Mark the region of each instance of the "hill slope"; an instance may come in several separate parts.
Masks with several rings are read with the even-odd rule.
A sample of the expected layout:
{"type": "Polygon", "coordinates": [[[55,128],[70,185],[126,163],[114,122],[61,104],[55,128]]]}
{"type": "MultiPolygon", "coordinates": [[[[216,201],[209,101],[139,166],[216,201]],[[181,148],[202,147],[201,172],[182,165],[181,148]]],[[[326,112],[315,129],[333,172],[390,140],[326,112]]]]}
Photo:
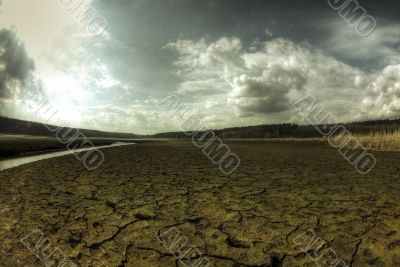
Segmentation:
{"type": "MultiPolygon", "coordinates": [[[[45,136],[54,137],[54,132],[50,131],[45,125],[41,123],[25,121],[21,120],[8,118],[4,117],[0,117],[0,133],[5,134],[18,134],[38,136],[45,136]]],[[[60,127],[61,131],[66,134],[65,138],[76,133],[77,129],[81,133],[87,137],[94,138],[92,137],[101,138],[138,138],[139,136],[134,134],[120,133],[116,133],[93,130],[81,129],[65,127],[60,127]]],[[[54,129],[58,126],[50,125],[49,127],[54,129]]]]}

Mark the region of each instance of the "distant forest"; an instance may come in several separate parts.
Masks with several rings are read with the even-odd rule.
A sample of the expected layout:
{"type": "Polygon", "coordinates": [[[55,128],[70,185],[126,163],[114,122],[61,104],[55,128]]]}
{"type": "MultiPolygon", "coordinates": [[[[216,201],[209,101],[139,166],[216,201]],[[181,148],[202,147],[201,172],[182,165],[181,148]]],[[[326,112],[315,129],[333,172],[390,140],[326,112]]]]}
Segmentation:
{"type": "MultiPolygon", "coordinates": [[[[54,137],[55,133],[51,131],[47,128],[56,129],[58,126],[50,125],[47,127],[42,123],[32,122],[14,119],[3,117],[0,116],[0,134],[17,134],[26,135],[43,136],[54,137]]],[[[60,129],[63,134],[65,133],[65,137],[69,137],[76,133],[76,129],[81,133],[87,137],[112,138],[138,138],[138,136],[134,134],[105,132],[93,130],[70,128],[64,127],[60,127],[60,129]]]]}
{"type": "MultiPolygon", "coordinates": [[[[304,138],[321,137],[321,132],[320,134],[314,125],[304,125],[290,124],[285,124],[264,125],[230,128],[218,130],[214,130],[215,134],[222,139],[245,138],[304,138]]],[[[354,134],[388,133],[392,133],[400,129],[400,119],[395,119],[393,120],[379,120],[359,122],[349,123],[343,124],[347,130],[354,134]]],[[[160,133],[148,137],[159,138],[189,138],[184,132],[168,132],[166,133],[160,133]]]]}
{"type": "MultiPolygon", "coordinates": [[[[285,124],[263,125],[231,128],[213,130],[217,136],[223,139],[246,138],[304,138],[321,137],[321,135],[313,125],[305,125],[289,124],[285,124]]],[[[54,133],[48,130],[46,126],[40,123],[32,122],[0,117],[0,133],[7,134],[20,134],[42,136],[54,136],[54,133]]],[[[394,119],[392,120],[379,120],[348,123],[342,125],[353,134],[389,133],[400,130],[400,119],[394,119]]],[[[183,132],[169,132],[152,135],[143,136],[134,134],[105,132],[93,130],[80,129],[78,130],[87,137],[114,138],[190,138],[183,132]]],[[[73,128],[62,128],[64,133],[74,134],[73,128]]],[[[49,126],[55,129],[56,126],[49,126]]]]}

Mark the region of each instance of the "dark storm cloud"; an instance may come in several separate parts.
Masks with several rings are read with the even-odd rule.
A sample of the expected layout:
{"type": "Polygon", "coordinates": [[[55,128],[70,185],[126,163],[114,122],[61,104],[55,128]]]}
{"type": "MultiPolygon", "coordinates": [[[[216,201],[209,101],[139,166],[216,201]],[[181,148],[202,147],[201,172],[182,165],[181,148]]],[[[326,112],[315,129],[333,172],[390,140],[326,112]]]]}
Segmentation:
{"type": "MultiPolygon", "coordinates": [[[[227,35],[234,35],[246,39],[253,40],[255,36],[259,36],[267,26],[279,31],[279,35],[290,35],[291,39],[318,39],[323,33],[323,28],[315,32],[321,25],[321,21],[332,19],[342,19],[330,7],[327,0],[311,0],[307,1],[297,0],[282,0],[278,1],[254,0],[247,1],[237,0],[173,0],[164,1],[154,0],[127,0],[116,2],[97,0],[97,5],[102,6],[112,20],[114,33],[119,32],[136,37],[136,44],[150,39],[159,41],[174,37],[191,38],[207,35],[213,38],[218,37],[222,34],[227,35]]],[[[379,19],[399,20],[396,11],[400,5],[395,1],[360,1],[359,2],[370,14],[379,19]]]]}
{"type": "MultiPolygon", "coordinates": [[[[306,33],[307,23],[299,23],[302,17],[308,17],[311,12],[315,19],[324,17],[312,6],[316,4],[300,1],[250,1],[226,0],[220,1],[206,0],[202,1],[192,0],[171,0],[167,1],[151,0],[124,0],[116,2],[100,0],[95,2],[95,6],[100,9],[109,22],[108,33],[119,42],[121,46],[111,46],[105,45],[103,51],[98,53],[118,78],[126,83],[134,83],[133,87],[138,98],[142,98],[150,94],[156,96],[170,92],[179,87],[183,81],[174,74],[173,63],[176,58],[176,53],[165,48],[165,45],[178,39],[195,39],[205,38],[209,40],[216,40],[224,36],[234,36],[239,37],[245,47],[250,47],[257,39],[264,41],[270,37],[266,33],[267,28],[277,37],[290,37],[295,40],[302,41],[309,38],[301,33],[306,33]]],[[[309,29],[310,38],[314,36],[309,29]]]]}
{"type": "Polygon", "coordinates": [[[24,84],[25,80],[34,69],[34,64],[33,60],[29,57],[24,46],[20,40],[19,40],[14,31],[7,29],[2,29],[0,32],[0,97],[5,99],[12,98],[13,92],[16,88],[16,83],[24,84]]]}
{"type": "MultiPolygon", "coordinates": [[[[282,0],[278,1],[254,0],[247,1],[237,0],[170,0],[166,1],[152,0],[122,0],[117,2],[102,0],[96,0],[95,4],[109,21],[109,33],[135,52],[129,53],[111,48],[104,55],[114,67],[115,71],[123,78],[133,80],[139,85],[146,88],[146,92],[162,92],[168,88],[177,88],[179,81],[171,72],[171,64],[175,55],[162,48],[165,44],[180,39],[189,39],[194,40],[202,38],[214,41],[222,37],[236,36],[240,38],[245,48],[251,47],[255,40],[264,41],[270,38],[266,32],[271,32],[274,38],[279,37],[287,38],[296,43],[306,41],[345,62],[361,68],[374,69],[377,58],[382,58],[381,54],[368,53],[373,56],[366,57],[352,52],[376,49],[355,33],[343,19],[328,4],[327,0],[282,0]],[[344,37],[338,33],[346,30],[350,31],[349,36],[344,37]],[[341,46],[346,42],[350,44],[346,47],[341,46]],[[335,38],[339,38],[340,46],[335,38]]],[[[377,18],[378,24],[392,24],[398,22],[400,18],[395,16],[395,11],[400,4],[395,1],[358,1],[373,16],[377,18]]]]}
{"type": "Polygon", "coordinates": [[[400,34],[399,28],[400,22],[396,14],[399,4],[394,1],[358,1],[377,21],[378,27],[369,37],[362,37],[324,0],[121,0],[117,1],[91,0],[94,7],[107,19],[108,27],[104,34],[95,38],[84,37],[72,27],[65,30],[53,44],[53,48],[44,56],[46,63],[69,76],[78,83],[76,107],[82,107],[88,117],[100,117],[105,119],[99,128],[107,127],[129,131],[131,126],[151,132],[160,127],[155,105],[169,93],[180,94],[182,102],[189,104],[214,128],[284,121],[291,117],[291,105],[306,94],[314,95],[341,119],[365,119],[359,109],[365,109],[370,113],[382,110],[381,117],[391,116],[400,109],[398,97],[398,74],[400,34]]]}
{"type": "MultiPolygon", "coordinates": [[[[242,114],[272,114],[276,122],[281,116],[276,113],[289,111],[293,101],[306,93],[318,96],[335,114],[365,99],[368,90],[374,91],[371,81],[378,77],[385,81],[389,74],[384,75],[379,72],[388,65],[400,64],[398,25],[400,21],[395,12],[400,4],[395,1],[358,1],[377,22],[378,26],[375,32],[368,37],[359,36],[338,13],[330,7],[327,0],[276,0],[272,1],[262,0],[123,0],[117,1],[95,0],[94,4],[108,20],[107,36],[103,39],[90,40],[84,47],[83,54],[74,60],[81,63],[83,57],[93,62],[97,57],[107,66],[113,77],[124,85],[124,92],[118,91],[118,96],[124,95],[118,103],[106,102],[113,97],[108,93],[102,93],[105,99],[102,103],[121,107],[134,102],[140,109],[153,108],[144,104],[148,96],[158,99],[172,92],[181,94],[183,101],[197,105],[203,110],[205,106],[214,108],[205,116],[223,118],[234,107],[242,114]],[[220,63],[215,62],[216,57],[220,59],[220,63]],[[202,62],[207,57],[208,62],[202,62]]],[[[369,106],[375,103],[375,98],[365,100],[369,106]]],[[[389,97],[381,96],[382,103],[388,103],[389,97]]],[[[388,114],[398,105],[394,101],[388,114]]],[[[389,72],[394,75],[396,68],[389,72]]]]}

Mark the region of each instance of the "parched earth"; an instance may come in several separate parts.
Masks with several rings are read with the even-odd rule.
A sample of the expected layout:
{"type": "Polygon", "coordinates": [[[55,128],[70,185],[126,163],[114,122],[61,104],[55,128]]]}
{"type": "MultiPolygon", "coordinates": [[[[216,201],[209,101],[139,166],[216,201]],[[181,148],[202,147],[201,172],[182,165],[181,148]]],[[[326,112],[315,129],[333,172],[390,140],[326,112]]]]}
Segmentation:
{"type": "Polygon", "coordinates": [[[322,143],[280,143],[249,141],[232,141],[227,144],[241,159],[240,169],[227,177],[203,155],[201,151],[189,142],[169,142],[147,143],[104,150],[106,161],[96,171],[88,171],[72,156],[51,159],[0,172],[0,266],[61,266],[57,262],[63,252],[69,260],[64,266],[285,266],[329,266],[327,255],[333,257],[330,266],[400,266],[400,154],[375,152],[378,164],[369,175],[361,175],[333,149],[322,143]]]}

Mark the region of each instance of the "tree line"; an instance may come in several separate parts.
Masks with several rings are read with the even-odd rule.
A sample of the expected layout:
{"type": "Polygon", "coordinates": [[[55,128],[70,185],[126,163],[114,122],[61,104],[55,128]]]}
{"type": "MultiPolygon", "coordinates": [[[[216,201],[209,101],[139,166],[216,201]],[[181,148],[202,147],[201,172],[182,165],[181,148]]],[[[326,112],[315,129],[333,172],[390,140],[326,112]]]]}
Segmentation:
{"type": "MultiPolygon", "coordinates": [[[[314,125],[300,125],[289,123],[281,123],[283,124],[261,125],[229,128],[216,130],[212,130],[217,136],[223,139],[246,138],[252,138],[256,139],[261,138],[306,138],[321,137],[321,135],[314,125]]],[[[400,119],[393,120],[378,120],[359,122],[347,123],[341,124],[353,134],[363,134],[386,133],[392,133],[400,129],[400,119]]],[[[147,137],[160,138],[189,138],[184,132],[167,132],[153,135],[147,137]]]]}

